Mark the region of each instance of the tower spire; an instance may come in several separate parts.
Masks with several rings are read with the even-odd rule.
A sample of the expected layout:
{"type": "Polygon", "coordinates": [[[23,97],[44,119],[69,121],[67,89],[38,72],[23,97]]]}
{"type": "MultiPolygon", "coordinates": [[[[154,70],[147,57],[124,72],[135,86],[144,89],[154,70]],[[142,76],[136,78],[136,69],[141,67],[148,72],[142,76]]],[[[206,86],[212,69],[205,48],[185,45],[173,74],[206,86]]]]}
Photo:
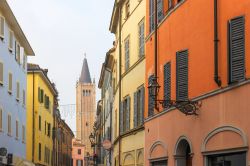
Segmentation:
{"type": "Polygon", "coordinates": [[[87,60],[86,55],[86,53],[84,53],[84,57],[82,69],[81,74],[79,81],[81,83],[92,83],[90,74],[87,60]]]}

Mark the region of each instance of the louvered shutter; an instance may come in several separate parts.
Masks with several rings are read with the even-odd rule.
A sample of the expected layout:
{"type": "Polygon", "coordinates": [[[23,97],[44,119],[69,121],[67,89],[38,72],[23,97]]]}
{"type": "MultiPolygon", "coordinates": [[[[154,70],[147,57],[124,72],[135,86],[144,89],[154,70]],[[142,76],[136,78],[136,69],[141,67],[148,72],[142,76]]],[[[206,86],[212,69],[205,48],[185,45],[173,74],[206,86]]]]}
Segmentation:
{"type": "Polygon", "coordinates": [[[127,106],[126,111],[127,109],[126,118],[126,131],[130,130],[130,97],[128,97],[127,100],[127,106]]]}
{"type": "Polygon", "coordinates": [[[41,102],[41,91],[39,86],[38,91],[38,101],[41,102]]]}
{"type": "Polygon", "coordinates": [[[145,89],[143,86],[141,89],[141,97],[140,98],[141,102],[140,103],[141,105],[140,110],[141,108],[140,113],[140,123],[139,121],[140,125],[144,123],[144,111],[145,105],[144,107],[145,103],[145,89]]]}
{"type": "Polygon", "coordinates": [[[9,92],[12,92],[12,73],[9,73],[9,92]]]}
{"type": "Polygon", "coordinates": [[[238,17],[229,21],[229,56],[230,70],[229,75],[230,79],[230,83],[245,79],[245,18],[243,17],[238,17]]]}
{"type": "Polygon", "coordinates": [[[158,23],[162,21],[160,20],[162,20],[164,16],[163,11],[163,0],[157,0],[157,10],[158,16],[157,14],[158,19],[157,17],[158,21],[158,23]]]}
{"type": "Polygon", "coordinates": [[[176,97],[178,101],[184,101],[188,99],[188,50],[183,51],[177,52],[176,63],[176,85],[176,97]]]}
{"type": "MultiPolygon", "coordinates": [[[[148,93],[148,116],[153,116],[154,114],[154,100],[150,95],[149,90],[148,93]]],[[[149,77],[148,84],[150,85],[152,82],[152,80],[154,76],[153,75],[149,77]]]]}
{"type": "Polygon", "coordinates": [[[4,30],[5,26],[5,24],[4,26],[5,22],[4,17],[0,16],[0,37],[3,38],[4,38],[4,34],[5,28],[4,30]]]}
{"type": "Polygon", "coordinates": [[[154,6],[154,0],[150,0],[150,31],[151,33],[154,29],[154,21],[155,17],[154,19],[155,15],[154,17],[155,12],[153,11],[155,11],[154,6]]]}
{"type": "Polygon", "coordinates": [[[121,104],[119,111],[119,125],[120,123],[119,128],[119,133],[122,134],[123,132],[123,102],[121,102],[120,106],[121,104]]]}
{"type": "Polygon", "coordinates": [[[137,118],[138,112],[137,99],[137,92],[135,92],[134,95],[134,128],[136,128],[138,123],[138,116],[137,118]]]}
{"type": "Polygon", "coordinates": [[[167,100],[171,100],[171,64],[169,61],[168,63],[164,65],[164,99],[167,100]]]}

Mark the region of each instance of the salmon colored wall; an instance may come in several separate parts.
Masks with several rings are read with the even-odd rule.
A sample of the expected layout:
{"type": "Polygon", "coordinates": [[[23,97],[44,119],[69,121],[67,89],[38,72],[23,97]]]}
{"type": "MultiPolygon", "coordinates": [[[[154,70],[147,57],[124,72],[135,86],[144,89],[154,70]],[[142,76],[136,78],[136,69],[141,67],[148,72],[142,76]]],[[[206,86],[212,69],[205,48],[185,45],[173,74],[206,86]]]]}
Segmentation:
{"type": "MultiPolygon", "coordinates": [[[[188,80],[189,98],[193,98],[220,88],[217,85],[214,80],[214,4],[214,0],[205,0],[201,1],[197,0],[185,0],[174,7],[159,26],[158,33],[158,72],[159,82],[162,88],[161,87],[159,98],[163,99],[163,69],[164,65],[171,60],[171,98],[176,99],[176,83],[175,79],[176,73],[175,62],[176,56],[176,52],[187,49],[189,53],[189,71],[188,80]]],[[[228,71],[227,34],[227,25],[229,20],[235,17],[245,15],[245,29],[246,67],[246,77],[250,78],[250,26],[250,1],[242,0],[218,0],[218,17],[219,49],[219,76],[222,80],[222,87],[228,86],[228,71]]],[[[149,0],[147,0],[146,30],[147,34],[146,47],[146,86],[147,84],[149,75],[154,74],[154,34],[150,37],[149,30],[149,0]]],[[[147,117],[148,104],[148,100],[146,96],[145,116],[147,117]]],[[[164,0],[164,12],[167,8],[167,0],[164,0]]]]}
{"type": "MultiPolygon", "coordinates": [[[[219,127],[226,126],[232,126],[241,130],[246,135],[250,135],[249,117],[250,115],[250,106],[247,101],[250,97],[250,83],[241,87],[216,96],[203,100],[201,109],[198,116],[187,116],[176,110],[168,112],[160,116],[145,123],[145,142],[148,142],[145,145],[145,165],[148,166],[149,164],[150,149],[155,142],[159,141],[163,142],[168,153],[168,165],[174,166],[174,153],[177,140],[184,135],[190,140],[194,154],[193,157],[193,166],[202,166],[204,158],[201,149],[204,140],[208,135],[212,131],[219,127]]],[[[207,150],[222,150],[234,147],[239,147],[244,146],[242,137],[237,133],[230,131],[225,131],[217,134],[208,141],[207,146],[207,150]]],[[[247,152],[247,160],[250,161],[250,154],[247,152]]],[[[249,143],[250,139],[248,136],[247,140],[249,143]]]]}

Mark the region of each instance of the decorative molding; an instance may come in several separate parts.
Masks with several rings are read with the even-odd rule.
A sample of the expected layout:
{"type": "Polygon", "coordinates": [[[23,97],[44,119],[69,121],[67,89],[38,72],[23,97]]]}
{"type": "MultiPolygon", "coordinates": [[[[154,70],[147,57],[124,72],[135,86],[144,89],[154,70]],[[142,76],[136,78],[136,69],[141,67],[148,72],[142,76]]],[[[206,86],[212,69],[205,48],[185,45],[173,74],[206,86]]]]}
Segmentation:
{"type": "Polygon", "coordinates": [[[168,156],[167,145],[161,141],[157,140],[159,141],[154,142],[150,149],[149,154],[149,160],[153,160],[155,158],[151,158],[153,157],[151,156],[154,150],[157,146],[162,146],[164,148],[165,152],[165,156],[160,157],[163,158],[167,158],[168,156]]]}
{"type": "MultiPolygon", "coordinates": [[[[209,133],[205,138],[202,144],[201,148],[201,152],[204,153],[206,152],[206,146],[209,140],[214,136],[219,133],[226,131],[230,131],[236,133],[241,136],[243,142],[243,146],[242,146],[243,148],[248,147],[248,143],[247,136],[242,130],[236,127],[228,125],[229,126],[222,126],[217,128],[209,133]]],[[[235,148],[240,148],[238,147],[237,147],[235,148]]]]}

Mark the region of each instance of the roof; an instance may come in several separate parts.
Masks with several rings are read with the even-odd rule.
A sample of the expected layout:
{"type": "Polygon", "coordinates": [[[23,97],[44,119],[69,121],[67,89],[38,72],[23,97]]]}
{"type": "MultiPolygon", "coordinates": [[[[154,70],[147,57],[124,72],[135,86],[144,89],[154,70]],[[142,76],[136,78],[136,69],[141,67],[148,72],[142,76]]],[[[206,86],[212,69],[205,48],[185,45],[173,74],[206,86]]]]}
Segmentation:
{"type": "Polygon", "coordinates": [[[84,58],[82,69],[80,79],[79,77],[79,82],[82,83],[92,83],[89,70],[88,63],[86,58],[84,58]]]}
{"type": "Polygon", "coordinates": [[[2,12],[5,18],[11,29],[12,30],[14,31],[15,35],[19,42],[24,48],[25,51],[28,56],[34,56],[35,54],[32,48],[25,35],[16,19],[16,18],[13,13],[11,9],[6,0],[0,0],[0,9],[2,12]]]}
{"type": "Polygon", "coordinates": [[[44,69],[40,68],[40,66],[36,64],[28,63],[27,68],[27,72],[29,73],[36,72],[38,73],[39,71],[47,82],[50,88],[53,92],[55,96],[58,96],[58,92],[56,88],[54,83],[51,82],[47,75],[48,70],[46,69],[44,69]]]}

